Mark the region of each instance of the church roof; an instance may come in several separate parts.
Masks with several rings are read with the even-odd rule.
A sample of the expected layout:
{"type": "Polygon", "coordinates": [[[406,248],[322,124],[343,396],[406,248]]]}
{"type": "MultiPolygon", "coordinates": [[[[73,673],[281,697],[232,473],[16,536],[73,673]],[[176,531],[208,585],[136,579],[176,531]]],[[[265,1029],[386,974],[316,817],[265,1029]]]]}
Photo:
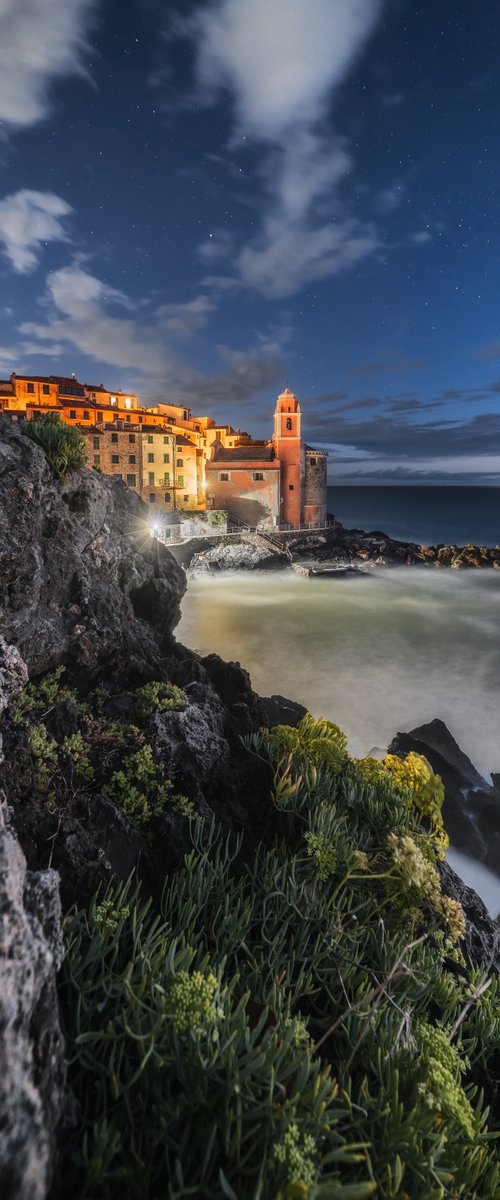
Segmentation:
{"type": "Polygon", "coordinates": [[[212,461],[221,462],[254,461],[270,462],[275,459],[275,451],[272,445],[245,445],[237,447],[224,447],[220,444],[216,444],[212,461]]]}

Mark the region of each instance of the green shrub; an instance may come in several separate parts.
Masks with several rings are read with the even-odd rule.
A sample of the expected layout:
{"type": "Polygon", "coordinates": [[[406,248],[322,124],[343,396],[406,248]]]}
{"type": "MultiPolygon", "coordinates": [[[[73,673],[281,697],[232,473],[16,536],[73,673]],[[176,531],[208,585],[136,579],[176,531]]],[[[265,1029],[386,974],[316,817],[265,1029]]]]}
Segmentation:
{"type": "Polygon", "coordinates": [[[212,527],[222,526],[226,526],[227,524],[228,515],[226,511],[222,510],[209,510],[207,513],[207,524],[212,527]]]}
{"type": "Polygon", "coordinates": [[[27,716],[35,710],[47,711],[57,703],[69,699],[75,699],[75,692],[61,685],[61,678],[65,670],[63,665],[43,677],[37,684],[29,683],[13,698],[9,707],[9,713],[14,724],[19,725],[25,722],[27,716]]]}
{"type": "Polygon", "coordinates": [[[86,453],[84,437],[78,428],[66,425],[57,413],[45,413],[33,419],[24,425],[24,432],[28,437],[42,447],[48,460],[59,480],[63,482],[72,468],[85,465],[86,459],[86,453]]]}
{"type": "Polygon", "coordinates": [[[309,720],[283,753],[283,736],[261,732],[247,744],[276,765],[277,829],[268,844],[245,856],[243,839],[223,839],[215,826],[190,825],[192,848],[181,869],[168,879],[159,913],[128,887],[113,890],[71,919],[61,992],[71,1085],[79,1105],[80,1124],[73,1134],[67,1176],[76,1200],[180,1200],[193,1195],[208,1200],[363,1200],[479,1200],[500,1195],[500,1168],[494,1142],[497,1129],[482,1092],[494,1101],[500,1043],[500,980],[468,967],[441,913],[435,840],[420,827],[421,815],[391,774],[368,781],[348,757],[339,730],[309,720]]]}
{"type": "Polygon", "coordinates": [[[172,710],[180,711],[185,708],[187,701],[186,693],[176,685],[166,682],[156,681],[145,685],[135,692],[135,707],[138,718],[146,720],[156,713],[172,710]]]}

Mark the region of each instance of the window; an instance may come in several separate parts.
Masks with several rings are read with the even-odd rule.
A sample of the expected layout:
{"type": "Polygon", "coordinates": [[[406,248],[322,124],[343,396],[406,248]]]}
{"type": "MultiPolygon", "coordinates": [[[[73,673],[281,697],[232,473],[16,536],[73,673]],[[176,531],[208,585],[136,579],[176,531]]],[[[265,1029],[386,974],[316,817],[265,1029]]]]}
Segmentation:
{"type": "Polygon", "coordinates": [[[184,410],[183,413],[183,419],[186,420],[188,419],[188,414],[186,410],[184,410]]]}
{"type": "Polygon", "coordinates": [[[119,455],[117,454],[113,454],[111,458],[112,463],[114,464],[119,463],[119,455]]]}
{"type": "Polygon", "coordinates": [[[148,452],[148,462],[150,463],[154,463],[155,459],[155,457],[154,452],[150,452],[149,454],[148,452]]]}
{"type": "Polygon", "coordinates": [[[183,459],[181,458],[177,458],[176,462],[176,466],[182,468],[183,466],[183,459]]]}
{"type": "Polygon", "coordinates": [[[126,419],[126,422],[129,422],[130,424],[131,418],[128,414],[125,419],[126,419]]]}
{"type": "Polygon", "coordinates": [[[311,466],[316,466],[317,462],[317,459],[313,457],[311,457],[309,461],[311,466]]]}
{"type": "Polygon", "coordinates": [[[116,396],[110,396],[110,401],[111,405],[115,405],[116,403],[116,396]]]}
{"type": "Polygon", "coordinates": [[[76,411],[74,410],[70,410],[69,415],[71,420],[76,420],[76,411]]]}
{"type": "Polygon", "coordinates": [[[164,500],[166,504],[170,503],[171,499],[171,495],[170,492],[166,492],[164,496],[164,500]]]}
{"type": "Polygon", "coordinates": [[[155,477],[154,472],[149,472],[148,475],[148,482],[150,486],[154,486],[155,482],[155,477]]]}
{"type": "Polygon", "coordinates": [[[291,418],[287,418],[286,423],[286,429],[290,431],[292,430],[292,422],[291,418]]]}
{"type": "Polygon", "coordinates": [[[43,386],[42,384],[42,391],[43,395],[50,395],[50,388],[48,384],[44,384],[43,386]]]}
{"type": "Polygon", "coordinates": [[[229,481],[229,473],[225,473],[221,472],[223,473],[219,473],[219,481],[221,482],[225,482],[229,481]]]}
{"type": "Polygon", "coordinates": [[[85,420],[89,420],[89,414],[88,410],[84,410],[83,413],[83,419],[85,420]]]}
{"type": "Polygon", "coordinates": [[[122,475],[121,473],[117,473],[115,476],[116,479],[122,480],[122,475]]]}
{"type": "Polygon", "coordinates": [[[155,493],[150,493],[149,498],[150,503],[155,503],[156,501],[156,497],[155,493]]]}
{"type": "Polygon", "coordinates": [[[294,490],[294,486],[295,485],[291,484],[289,486],[289,491],[293,491],[294,490]]]}
{"type": "Polygon", "coordinates": [[[111,438],[112,443],[118,443],[118,434],[116,433],[112,433],[111,438]]]}
{"type": "Polygon", "coordinates": [[[164,436],[163,438],[163,442],[164,444],[168,444],[169,440],[168,436],[164,436]]]}
{"type": "Polygon", "coordinates": [[[136,484],[136,475],[134,474],[127,474],[127,482],[128,486],[133,487],[135,488],[136,484]]]}
{"type": "Polygon", "coordinates": [[[170,462],[170,456],[168,453],[164,453],[163,457],[163,461],[165,464],[170,462]]]}
{"type": "Polygon", "coordinates": [[[184,480],[183,475],[179,475],[178,478],[178,485],[181,489],[184,485],[184,480]]]}
{"type": "Polygon", "coordinates": [[[129,434],[128,439],[130,444],[131,443],[135,443],[136,439],[136,438],[135,434],[129,434]]]}
{"type": "Polygon", "coordinates": [[[185,494],[183,498],[184,502],[188,502],[189,498],[189,496],[185,494]]]}
{"type": "Polygon", "coordinates": [[[34,384],[32,383],[28,383],[27,386],[27,392],[30,394],[34,394],[35,390],[34,384]]]}
{"type": "Polygon", "coordinates": [[[153,444],[154,439],[153,436],[154,435],[149,435],[148,434],[147,439],[148,444],[153,444]]]}
{"type": "Polygon", "coordinates": [[[136,457],[135,454],[131,454],[133,455],[129,455],[129,464],[131,464],[135,465],[136,461],[136,457]]]}
{"type": "Polygon", "coordinates": [[[100,465],[100,455],[98,454],[94,454],[94,464],[95,466],[100,465]]]}
{"type": "Polygon", "coordinates": [[[253,480],[256,481],[263,481],[264,479],[264,474],[261,472],[257,472],[253,473],[253,480]]]}
{"type": "Polygon", "coordinates": [[[127,397],[125,399],[125,404],[126,408],[130,409],[131,407],[131,399],[127,397]]]}
{"type": "Polygon", "coordinates": [[[164,486],[170,487],[170,473],[164,473],[164,486]]]}
{"type": "Polygon", "coordinates": [[[99,449],[100,445],[100,439],[98,436],[94,436],[93,439],[93,445],[94,449],[99,449]]]}
{"type": "MultiPolygon", "coordinates": [[[[102,420],[103,419],[103,415],[102,411],[97,411],[96,415],[98,420],[102,420]]],[[[95,397],[92,398],[95,399],[95,397]]]]}

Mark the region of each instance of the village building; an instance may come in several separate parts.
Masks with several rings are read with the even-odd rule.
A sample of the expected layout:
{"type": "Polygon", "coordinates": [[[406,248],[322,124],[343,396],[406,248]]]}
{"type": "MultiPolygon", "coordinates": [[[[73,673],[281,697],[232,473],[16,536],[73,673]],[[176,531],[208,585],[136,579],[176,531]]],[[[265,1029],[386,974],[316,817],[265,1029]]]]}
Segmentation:
{"type": "Polygon", "coordinates": [[[326,453],[308,446],[302,439],[300,404],[288,387],[277,397],[273,436],[269,441],[258,440],[228,424],[219,424],[209,417],[193,417],[190,407],[161,402],[150,408],[139,405],[137,394],[79,382],[75,376],[30,376],[13,373],[8,380],[0,380],[0,408],[15,420],[31,420],[44,413],[57,413],[65,423],[79,427],[86,441],[88,466],[121,479],[140,494],[158,519],[179,512],[198,514],[211,509],[225,510],[231,520],[253,527],[262,526],[285,528],[326,525],[326,453]]]}

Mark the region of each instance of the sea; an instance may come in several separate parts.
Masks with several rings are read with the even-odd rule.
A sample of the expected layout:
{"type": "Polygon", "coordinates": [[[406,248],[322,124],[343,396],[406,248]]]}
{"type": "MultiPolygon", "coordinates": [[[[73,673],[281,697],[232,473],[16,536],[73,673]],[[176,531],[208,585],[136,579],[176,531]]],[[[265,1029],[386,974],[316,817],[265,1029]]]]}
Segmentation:
{"type": "Polygon", "coordinates": [[[430,545],[441,543],[461,545],[471,543],[493,547],[500,543],[500,487],[458,487],[390,486],[362,487],[328,487],[328,510],[347,527],[386,532],[395,538],[430,545]]]}
{"type": "MultiPolygon", "coordinates": [[[[437,717],[443,719],[460,745],[488,781],[491,771],[500,771],[500,571],[460,571],[418,567],[403,567],[337,579],[306,579],[286,573],[244,572],[189,581],[177,636],[186,645],[203,654],[215,651],[226,659],[240,662],[250,673],[254,687],[263,696],[277,692],[304,703],[314,716],[332,719],[347,733],[351,754],[358,756],[387,747],[394,734],[437,717]]],[[[475,542],[492,545],[500,544],[500,488],[342,488],[329,488],[329,508],[346,526],[383,531],[393,536],[427,544],[475,542]]],[[[500,862],[497,875],[450,848],[449,861],[482,896],[494,916],[500,911],[500,862]]]]}

